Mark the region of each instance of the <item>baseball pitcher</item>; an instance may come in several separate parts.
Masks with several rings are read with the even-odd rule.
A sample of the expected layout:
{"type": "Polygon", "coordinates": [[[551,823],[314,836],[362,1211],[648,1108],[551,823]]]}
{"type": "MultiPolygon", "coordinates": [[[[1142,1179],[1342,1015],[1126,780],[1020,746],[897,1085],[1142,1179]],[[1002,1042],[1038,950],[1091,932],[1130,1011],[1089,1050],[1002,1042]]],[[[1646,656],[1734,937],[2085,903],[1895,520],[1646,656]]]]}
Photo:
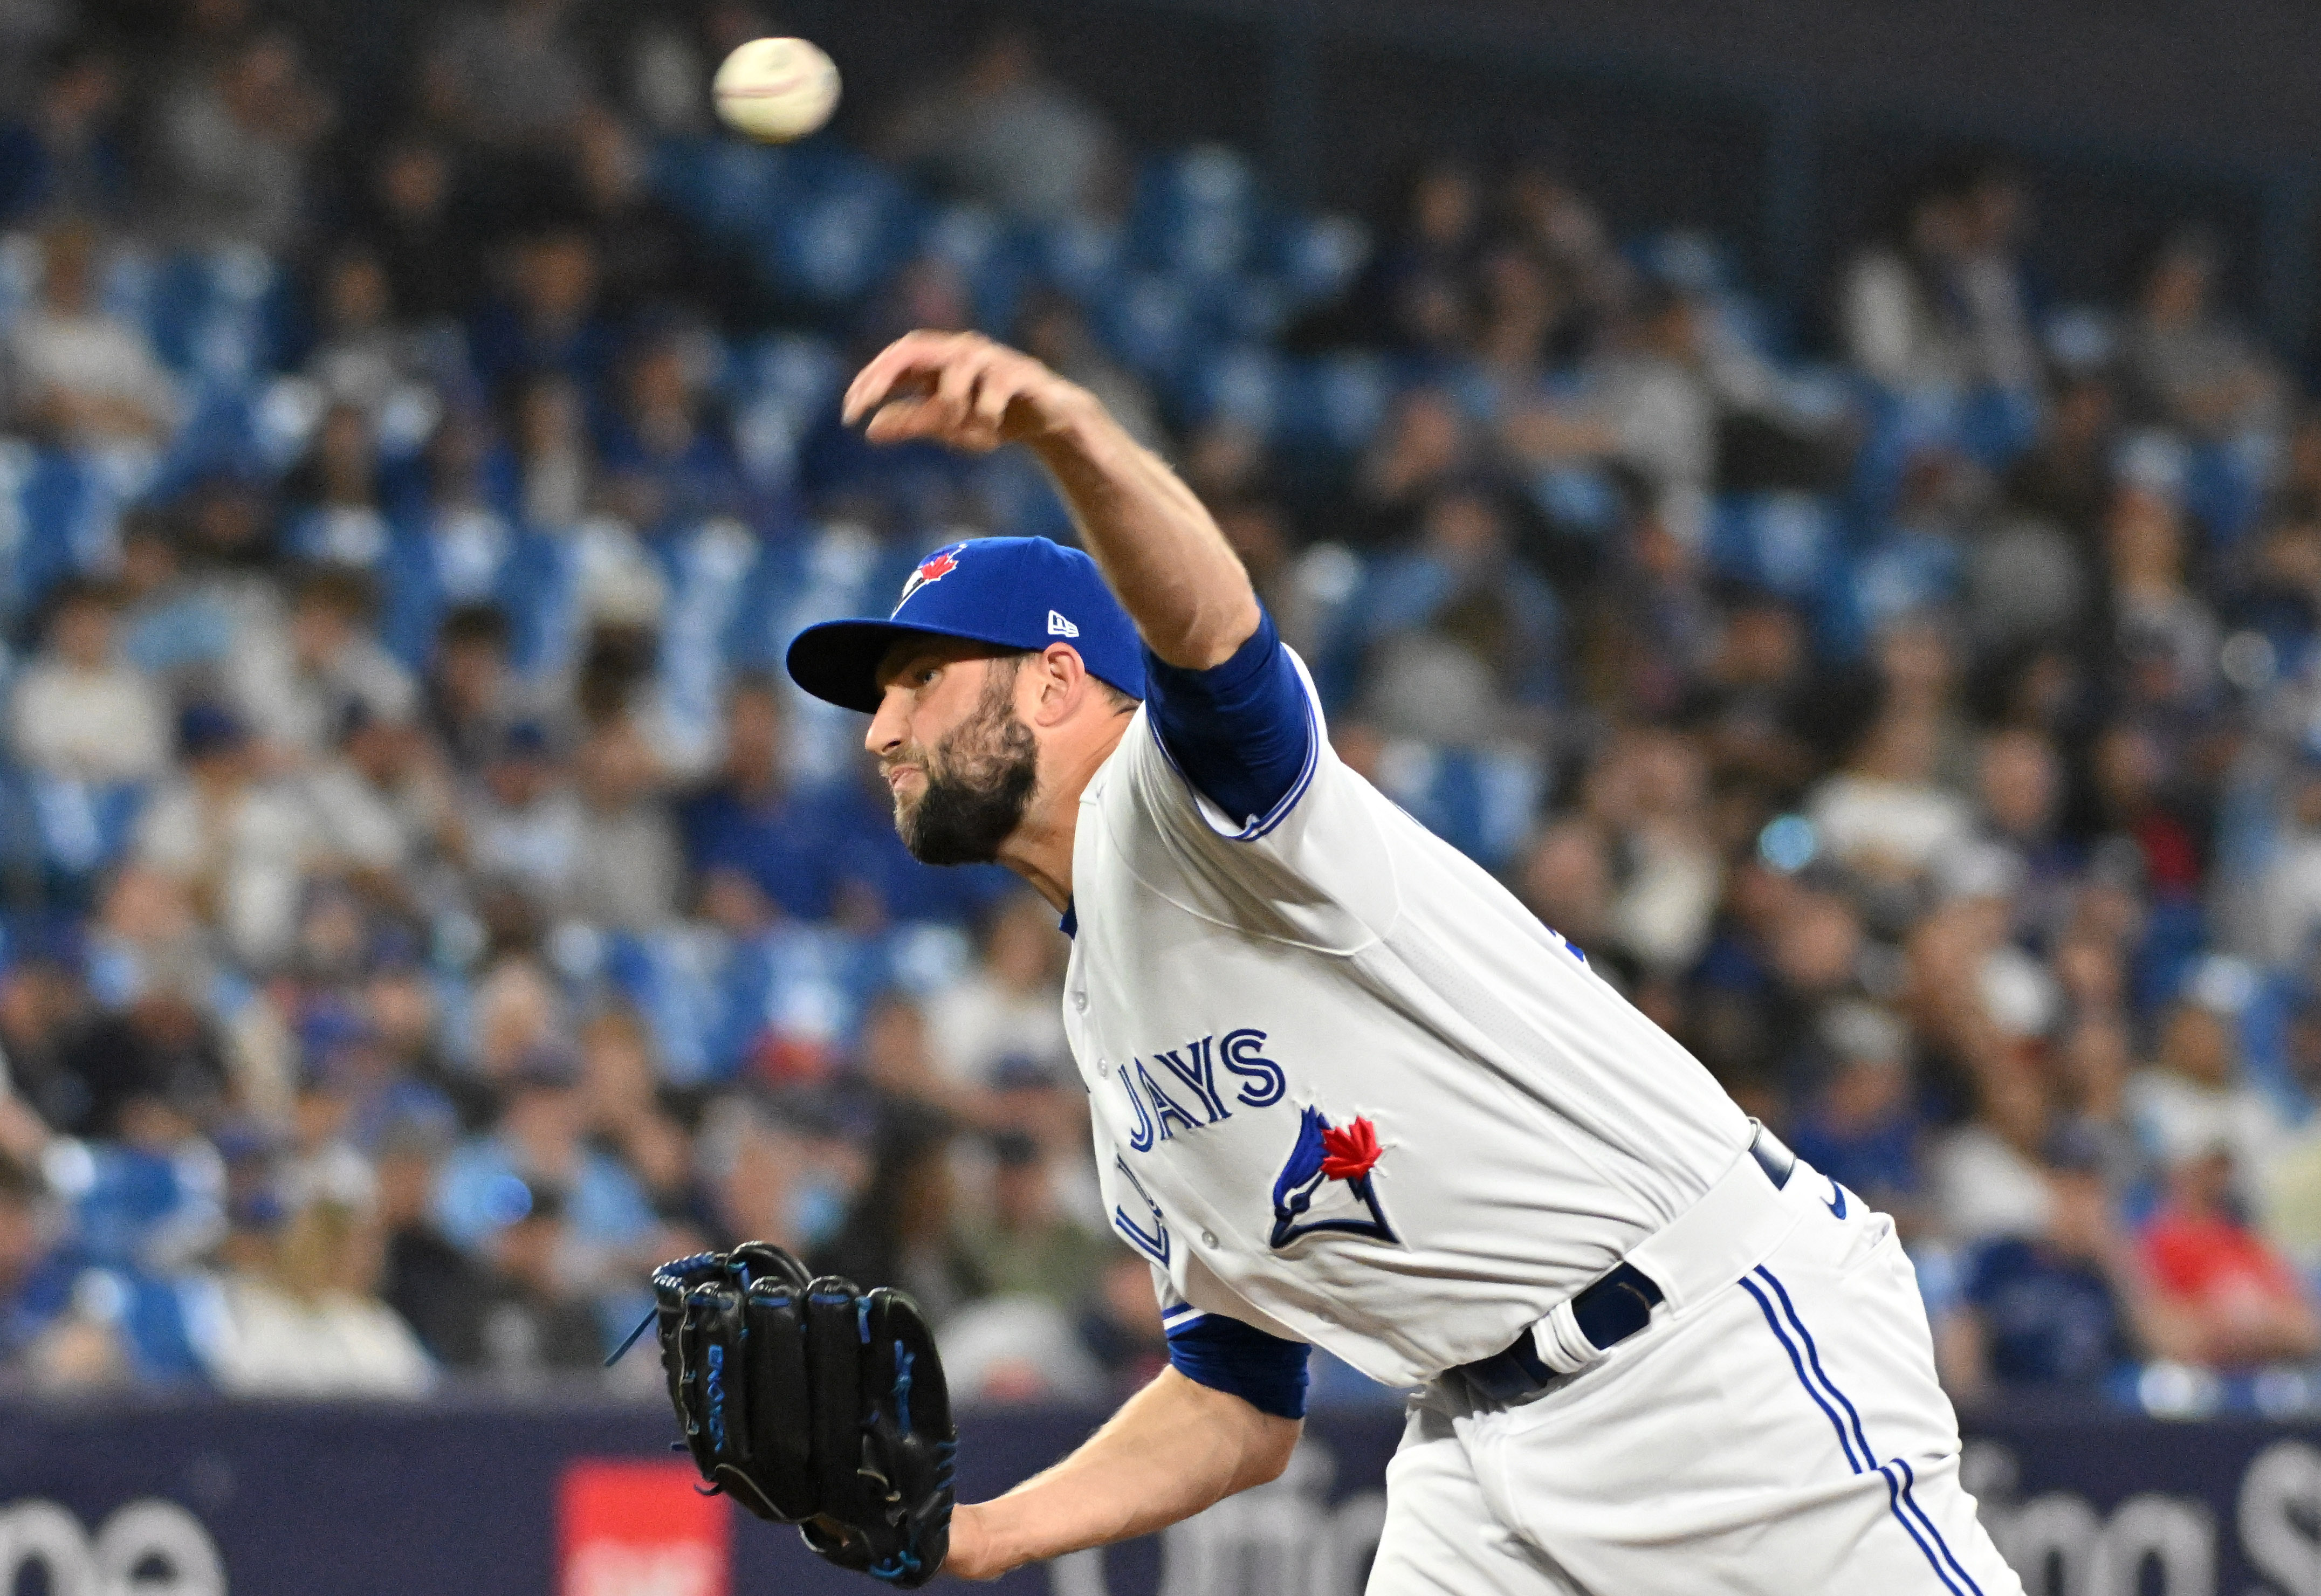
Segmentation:
{"type": "Polygon", "coordinates": [[[1031,449],[1070,506],[1087,553],[1032,538],[970,540],[929,555],[887,619],[832,621],[798,636],[787,664],[804,690],[864,713],[904,840],[929,863],[1004,863],[1052,903],[1072,939],[1062,1014],[1091,1109],[1109,1222],[1151,1264],[1172,1364],[1076,1453],[995,1501],[952,1506],[951,1426],[933,1344],[905,1297],[805,1274],[772,1247],[680,1261],[656,1277],[669,1388],[704,1472],[765,1516],[797,1521],[824,1555],[908,1586],[945,1570],[971,1579],[1158,1529],[1281,1472],[1298,1439],[1310,1344],[1412,1395],[1370,1589],[1374,1596],[1694,1596],[1706,1592],[2020,1593],[1960,1483],[1957,1422],[1934,1378],[1927,1323],[1892,1225],[1746,1118],[1704,1069],[1479,867],[1423,829],[1333,755],[1313,687],[1203,505],[1088,394],[1024,355],[970,334],[909,334],[855,378],[843,406],[874,442],[1031,449]]]}

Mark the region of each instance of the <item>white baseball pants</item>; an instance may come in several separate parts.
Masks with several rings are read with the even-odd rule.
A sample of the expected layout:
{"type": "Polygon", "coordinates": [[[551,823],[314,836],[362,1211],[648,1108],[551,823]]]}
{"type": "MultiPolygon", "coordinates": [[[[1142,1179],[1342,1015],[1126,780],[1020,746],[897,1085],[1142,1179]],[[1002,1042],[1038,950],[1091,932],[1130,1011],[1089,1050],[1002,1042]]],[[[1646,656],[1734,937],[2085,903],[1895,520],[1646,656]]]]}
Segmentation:
{"type": "Polygon", "coordinates": [[[1367,1596],[2023,1596],[1959,1483],[1960,1442],[1953,1410],[1935,1382],[1930,1334],[1911,1268],[1888,1220],[1800,1161],[1775,1200],[1798,1211],[1789,1234],[1740,1279],[1658,1311],[1652,1324],[1536,1396],[1510,1406],[1478,1401],[1454,1375],[1414,1398],[1405,1437],[1388,1472],[1388,1510],[1367,1596]]]}

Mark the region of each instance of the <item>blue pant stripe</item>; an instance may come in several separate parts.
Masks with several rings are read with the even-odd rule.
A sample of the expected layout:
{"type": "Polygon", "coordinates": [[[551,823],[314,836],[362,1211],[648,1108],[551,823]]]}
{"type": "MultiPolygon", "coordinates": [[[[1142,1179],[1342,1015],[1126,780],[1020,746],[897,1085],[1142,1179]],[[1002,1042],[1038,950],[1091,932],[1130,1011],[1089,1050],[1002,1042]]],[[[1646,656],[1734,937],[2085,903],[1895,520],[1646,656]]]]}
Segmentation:
{"type": "Polygon", "coordinates": [[[1863,1465],[1856,1457],[1842,1420],[1822,1392],[1808,1377],[1797,1348],[1777,1318],[1770,1300],[1755,1283],[1744,1276],[1738,1282],[1757,1302],[1773,1333],[1788,1355],[1801,1385],[1830,1420],[1852,1473],[1858,1474],[1863,1472],[1863,1465]]]}
{"type": "Polygon", "coordinates": [[[1907,1461],[1898,1457],[1892,1465],[1903,1474],[1901,1498],[1905,1506],[1923,1524],[1944,1559],[1975,1596],[1982,1596],[1980,1587],[1957,1557],[1927,1512],[1912,1493],[1916,1475],[1907,1461]]]}
{"type": "MultiPolygon", "coordinates": [[[[1866,1461],[1889,1481],[1890,1510],[1912,1537],[1953,1596],[1984,1596],[1979,1586],[1956,1556],[1932,1519],[1910,1492],[1916,1477],[1907,1462],[1898,1458],[1881,1465],[1869,1444],[1856,1407],[1829,1376],[1819,1358],[1816,1345],[1784,1286],[1765,1266],[1755,1269],[1778,1295],[1784,1313],[1804,1345],[1813,1374],[1844,1410],[1866,1461]],[[1966,1591],[1961,1591],[1952,1572],[1965,1582],[1966,1591]],[[1890,1470],[1901,1471],[1898,1483],[1890,1470]]],[[[1766,1298],[1752,1288],[1770,1323],[1773,1315],[1766,1298]]],[[[1794,1348],[1790,1348],[1791,1362],[1798,1367],[1801,1380],[1807,1377],[1794,1348]]]]}
{"type": "Polygon", "coordinates": [[[1876,1454],[1868,1442],[1857,1410],[1825,1372],[1818,1356],[1817,1346],[1811,1334],[1803,1324],[1786,1289],[1767,1267],[1760,1265],[1755,1272],[1771,1285],[1789,1322],[1803,1343],[1813,1374],[1828,1392],[1844,1410],[1863,1457],[1871,1467],[1879,1466],[1876,1454]]]}
{"type": "Polygon", "coordinates": [[[1889,1510],[1911,1537],[1952,1596],[1966,1596],[1902,1508],[1903,1494],[1889,1465],[1880,1465],[1877,1472],[1887,1483],[1889,1498],[1889,1510]]]}

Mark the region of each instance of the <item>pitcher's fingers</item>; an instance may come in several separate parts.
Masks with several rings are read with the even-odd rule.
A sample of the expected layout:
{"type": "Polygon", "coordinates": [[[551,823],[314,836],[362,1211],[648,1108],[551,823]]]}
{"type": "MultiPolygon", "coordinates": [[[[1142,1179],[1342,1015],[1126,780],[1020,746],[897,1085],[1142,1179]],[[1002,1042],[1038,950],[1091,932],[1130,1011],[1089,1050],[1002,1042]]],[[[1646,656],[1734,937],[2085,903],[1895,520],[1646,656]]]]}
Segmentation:
{"type": "Polygon", "coordinates": [[[1025,387],[1025,377],[1014,362],[996,361],[983,372],[973,394],[972,423],[978,431],[988,431],[996,442],[1001,431],[1008,407],[1025,387]]]}
{"type": "Polygon", "coordinates": [[[875,444],[893,444],[936,435],[941,430],[931,398],[908,398],[890,401],[871,413],[864,428],[864,437],[875,444]]]}
{"type": "Polygon", "coordinates": [[[915,331],[896,340],[871,359],[851,383],[842,406],[842,419],[851,425],[877,408],[904,376],[915,373],[931,375],[940,367],[960,335],[915,331]]]}
{"type": "Polygon", "coordinates": [[[995,350],[988,347],[957,351],[945,362],[936,384],[933,398],[950,429],[964,429],[971,424],[976,385],[993,363],[995,350]]]}

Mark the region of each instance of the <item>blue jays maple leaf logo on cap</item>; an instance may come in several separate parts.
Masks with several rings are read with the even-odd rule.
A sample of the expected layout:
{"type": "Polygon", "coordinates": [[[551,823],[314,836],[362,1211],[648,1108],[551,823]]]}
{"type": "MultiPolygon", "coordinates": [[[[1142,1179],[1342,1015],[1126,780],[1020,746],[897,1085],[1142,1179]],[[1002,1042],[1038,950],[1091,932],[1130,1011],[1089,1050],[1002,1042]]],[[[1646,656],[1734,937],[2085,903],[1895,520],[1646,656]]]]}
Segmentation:
{"type": "Polygon", "coordinates": [[[898,614],[903,606],[924,586],[938,582],[959,567],[960,555],[969,546],[962,541],[945,546],[926,557],[906,580],[891,614],[898,614]]]}
{"type": "Polygon", "coordinates": [[[1384,1214],[1373,1187],[1371,1173],[1383,1153],[1374,1126],[1367,1117],[1358,1117],[1343,1128],[1333,1126],[1317,1108],[1309,1105],[1302,1110],[1297,1138],[1273,1189],[1274,1221],[1270,1245],[1278,1249],[1302,1237],[1323,1231],[1343,1232],[1389,1242],[1398,1240],[1384,1214]],[[1352,1203],[1339,1202],[1321,1217],[1311,1217],[1317,1202],[1328,1200],[1333,1182],[1342,1182],[1352,1203]]]}

